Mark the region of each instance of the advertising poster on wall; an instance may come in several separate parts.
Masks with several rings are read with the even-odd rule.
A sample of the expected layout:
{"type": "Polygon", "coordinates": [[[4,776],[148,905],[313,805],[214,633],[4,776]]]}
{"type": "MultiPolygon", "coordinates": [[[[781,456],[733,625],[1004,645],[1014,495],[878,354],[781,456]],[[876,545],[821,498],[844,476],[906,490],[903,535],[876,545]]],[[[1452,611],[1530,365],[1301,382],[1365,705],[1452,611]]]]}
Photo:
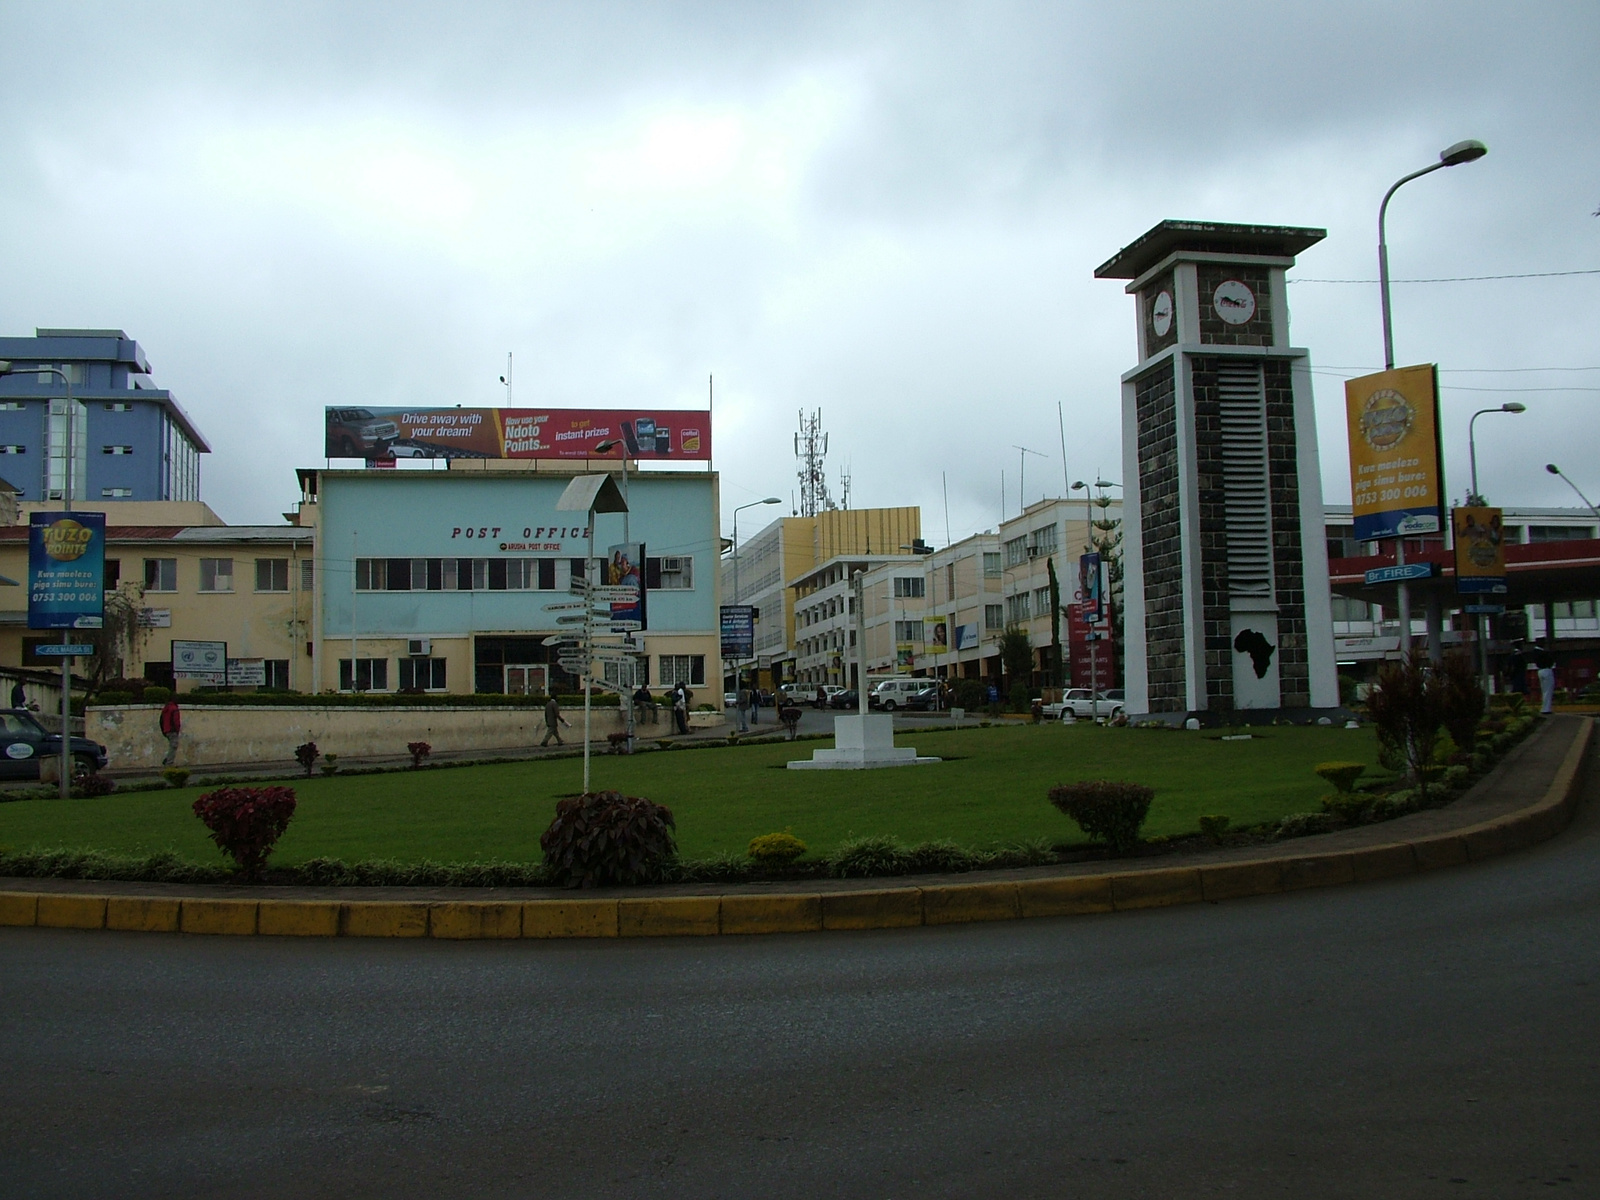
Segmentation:
{"type": "Polygon", "coordinates": [[[647,613],[647,590],[644,585],[645,543],[621,543],[608,547],[605,565],[605,585],[611,587],[624,587],[636,590],[632,599],[612,599],[610,606],[612,629],[623,631],[640,631],[648,628],[647,613]]]}
{"type": "Polygon", "coordinates": [[[1095,623],[1086,619],[1085,605],[1070,603],[1067,607],[1068,623],[1068,651],[1070,663],[1072,687],[1097,687],[1104,689],[1112,687],[1114,678],[1114,649],[1109,621],[1095,623]]]}
{"type": "Polygon", "coordinates": [[[980,643],[980,629],[977,623],[955,625],[955,647],[956,651],[974,650],[978,648],[980,643]]]}
{"type": "Polygon", "coordinates": [[[1456,580],[1456,589],[1459,594],[1503,594],[1507,591],[1502,512],[1500,508],[1478,507],[1460,507],[1452,510],[1456,580]]]}
{"type": "Polygon", "coordinates": [[[1443,525],[1441,454],[1439,439],[1437,366],[1427,364],[1390,370],[1345,381],[1355,541],[1369,541],[1441,532],[1443,525]]]}
{"type": "Polygon", "coordinates": [[[928,647],[931,653],[943,653],[949,649],[949,639],[948,632],[952,623],[943,618],[935,618],[930,625],[930,633],[928,647]]]}
{"type": "Polygon", "coordinates": [[[104,582],[105,516],[99,513],[32,513],[29,518],[29,570],[28,629],[95,629],[103,627],[104,582]]]}
{"type": "Polygon", "coordinates": [[[356,458],[388,464],[403,458],[436,459],[472,458],[495,459],[614,459],[710,461],[711,455],[710,411],[495,408],[412,408],[326,407],[325,457],[356,458]],[[595,448],[608,440],[620,444],[598,455],[595,448]]]}

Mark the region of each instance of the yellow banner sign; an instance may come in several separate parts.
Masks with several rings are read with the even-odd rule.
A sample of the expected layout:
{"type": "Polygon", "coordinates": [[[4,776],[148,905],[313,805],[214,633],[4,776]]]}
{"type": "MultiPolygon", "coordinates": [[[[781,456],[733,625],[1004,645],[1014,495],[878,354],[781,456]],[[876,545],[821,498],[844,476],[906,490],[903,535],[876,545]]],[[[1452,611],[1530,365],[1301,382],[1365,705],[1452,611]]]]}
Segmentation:
{"type": "Polygon", "coordinates": [[[1442,480],[1437,397],[1437,371],[1433,364],[1394,369],[1345,382],[1355,537],[1359,542],[1441,532],[1442,528],[1442,480]]]}
{"type": "Polygon", "coordinates": [[[1458,594],[1505,592],[1506,569],[1501,508],[1461,507],[1452,510],[1455,567],[1458,594]]]}

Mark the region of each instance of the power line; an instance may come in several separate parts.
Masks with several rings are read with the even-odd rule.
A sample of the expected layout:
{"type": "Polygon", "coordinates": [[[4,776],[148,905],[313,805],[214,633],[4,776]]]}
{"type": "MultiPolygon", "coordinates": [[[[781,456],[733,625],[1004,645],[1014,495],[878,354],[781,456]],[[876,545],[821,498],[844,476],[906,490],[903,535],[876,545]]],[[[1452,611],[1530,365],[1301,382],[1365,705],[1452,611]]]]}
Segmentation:
{"type": "MultiPolygon", "coordinates": [[[[1406,279],[1391,279],[1390,284],[1415,284],[1541,278],[1575,276],[1600,274],[1600,268],[1563,271],[1486,275],[1479,276],[1406,279]]],[[[1339,279],[1296,277],[1285,280],[1291,283],[1346,284],[1376,285],[1381,281],[1377,279],[1339,279]]]]}
{"type": "MultiPolygon", "coordinates": [[[[1440,374],[1471,373],[1527,373],[1600,371],[1600,366],[1563,366],[1558,367],[1490,368],[1440,368],[1440,374]]],[[[1361,373],[1373,373],[1382,369],[1372,365],[1356,366],[1341,366],[1323,365],[1320,370],[1329,371],[1349,371],[1361,373]]]]}
{"type": "MultiPolygon", "coordinates": [[[[1440,384],[1441,390],[1465,391],[1502,394],[1519,393],[1541,393],[1564,392],[1600,393],[1600,387],[1573,387],[1565,386],[1518,388],[1475,387],[1466,385],[1440,384]]],[[[1323,370],[1313,369],[1312,374],[1333,378],[1346,379],[1350,377],[1338,373],[1334,370],[1323,370]]]]}

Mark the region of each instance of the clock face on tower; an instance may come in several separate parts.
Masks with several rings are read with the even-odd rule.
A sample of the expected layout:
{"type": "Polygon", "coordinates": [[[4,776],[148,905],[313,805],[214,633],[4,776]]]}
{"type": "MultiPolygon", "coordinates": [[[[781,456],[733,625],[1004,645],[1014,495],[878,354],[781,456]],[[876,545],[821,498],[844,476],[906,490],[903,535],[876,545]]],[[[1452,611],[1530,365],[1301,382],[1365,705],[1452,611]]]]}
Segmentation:
{"type": "Polygon", "coordinates": [[[1254,316],[1256,309],[1256,298],[1251,289],[1240,280],[1230,279],[1219,284],[1213,293],[1213,310],[1226,324],[1241,325],[1247,322],[1254,316]]]}
{"type": "Polygon", "coordinates": [[[1165,337],[1172,327],[1173,313],[1173,301],[1170,291],[1162,290],[1153,300],[1151,308],[1151,320],[1153,329],[1157,337],[1165,337]]]}

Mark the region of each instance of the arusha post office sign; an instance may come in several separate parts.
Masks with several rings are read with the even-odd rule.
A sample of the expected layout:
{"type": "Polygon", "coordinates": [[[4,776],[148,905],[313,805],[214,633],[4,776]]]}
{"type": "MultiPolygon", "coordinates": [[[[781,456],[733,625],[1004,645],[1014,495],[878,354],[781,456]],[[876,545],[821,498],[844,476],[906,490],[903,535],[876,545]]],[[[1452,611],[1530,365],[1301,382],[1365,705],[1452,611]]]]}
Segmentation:
{"type": "Polygon", "coordinates": [[[1355,540],[1368,541],[1441,532],[1443,524],[1436,366],[1429,364],[1391,370],[1349,380],[1345,383],[1355,540]]]}

